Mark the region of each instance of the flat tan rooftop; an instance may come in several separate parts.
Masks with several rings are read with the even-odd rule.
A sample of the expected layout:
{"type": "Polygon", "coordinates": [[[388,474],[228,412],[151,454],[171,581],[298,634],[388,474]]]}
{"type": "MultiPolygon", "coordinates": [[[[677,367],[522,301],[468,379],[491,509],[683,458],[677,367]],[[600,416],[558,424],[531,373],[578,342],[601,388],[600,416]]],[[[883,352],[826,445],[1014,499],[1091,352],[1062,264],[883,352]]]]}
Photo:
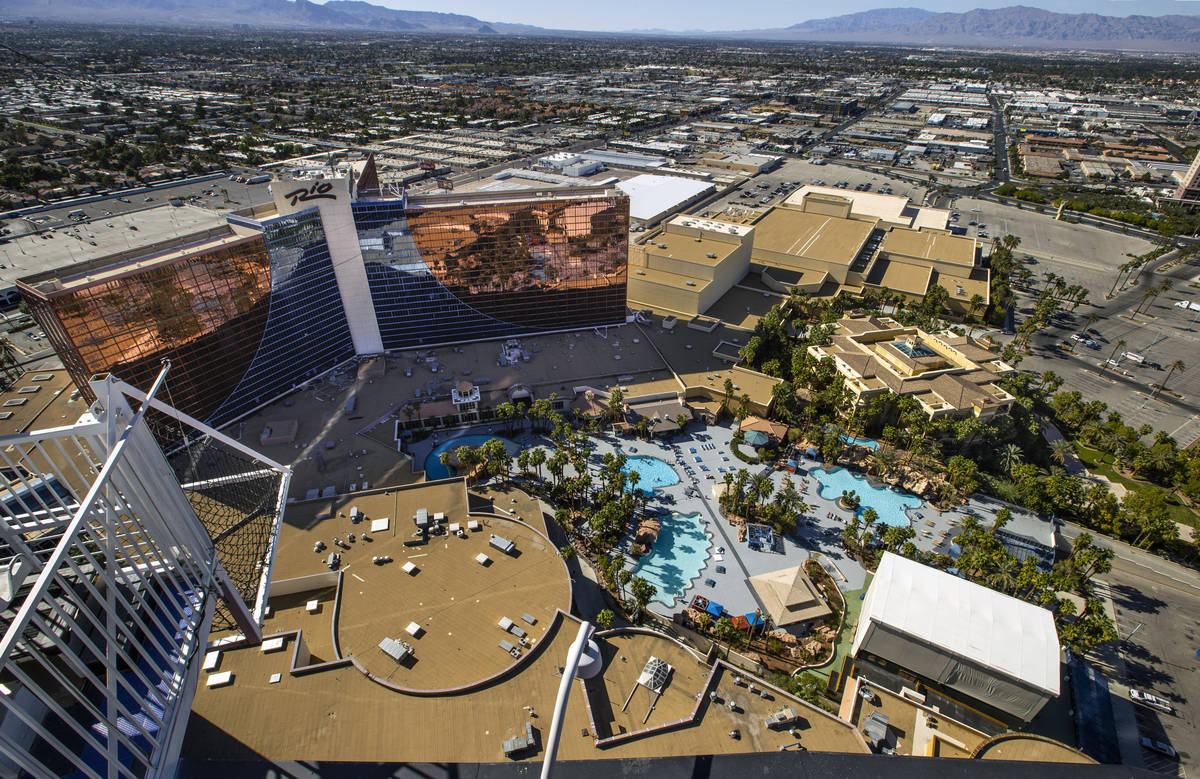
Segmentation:
{"type": "MultiPolygon", "coordinates": [[[[23,433],[32,429],[44,429],[72,424],[89,406],[82,398],[71,399],[76,388],[68,373],[63,368],[43,371],[35,370],[22,374],[9,389],[0,394],[0,435],[9,435],[23,433]]],[[[14,345],[13,350],[20,352],[14,345]]]]}
{"type": "Polygon", "coordinates": [[[326,561],[331,551],[341,555],[342,582],[339,619],[335,629],[343,657],[352,657],[374,676],[408,689],[441,689],[458,687],[501,672],[517,661],[498,645],[503,640],[520,647],[519,635],[501,630],[496,623],[506,617],[526,632],[527,647],[536,646],[558,610],[569,611],[571,602],[570,577],[556,548],[541,533],[541,518],[532,526],[496,516],[470,515],[464,481],[458,479],[338,497],[337,502],[317,501],[290,505],[280,538],[272,583],[328,572],[326,561]],[[402,639],[414,646],[415,661],[400,666],[377,647],[382,638],[402,639]],[[413,518],[423,508],[432,522],[441,513],[440,534],[429,535],[427,544],[417,545],[419,534],[413,518]],[[509,555],[489,544],[492,534],[513,542],[516,550],[509,555]],[[465,533],[465,538],[445,532],[454,523],[465,533]],[[404,632],[412,622],[420,626],[417,637],[404,632]],[[351,509],[364,513],[365,520],[351,522],[351,509]],[[373,521],[388,525],[385,531],[370,532],[373,521]],[[392,561],[377,566],[374,557],[390,557],[392,561]],[[468,520],[478,521],[478,530],[469,531],[468,520]],[[407,562],[416,566],[410,573],[402,569],[407,562]],[[347,549],[334,544],[335,537],[346,543],[347,549]],[[476,560],[481,554],[488,558],[485,565],[476,560]],[[326,547],[314,552],[318,540],[326,547]]]}
{"type": "MultiPolygon", "coordinates": [[[[288,638],[282,651],[263,653],[257,646],[222,653],[218,670],[233,672],[233,684],[218,689],[198,688],[182,751],[183,757],[270,760],[396,762],[503,762],[502,740],[521,734],[527,721],[534,727],[536,748],[514,759],[540,760],[551,718],[562,666],[579,624],[572,617],[560,617],[543,637],[542,646],[518,672],[471,692],[450,696],[418,696],[399,693],[373,682],[351,665],[293,677],[288,671],[294,640],[288,638]],[[281,676],[276,684],[268,681],[273,673],[281,676]]],[[[702,705],[695,723],[598,750],[587,713],[584,685],[574,685],[566,708],[559,752],[559,760],[644,757],[772,751],[797,741],[812,751],[866,753],[865,745],[852,726],[789,696],[773,691],[767,699],[751,694],[720,668],[714,680],[719,703],[702,705]],[[786,705],[801,715],[796,734],[766,729],[764,719],[786,705]],[[735,711],[718,704],[733,699],[739,710],[735,711]],[[742,732],[739,741],[727,736],[735,728],[742,732]]],[[[648,724],[662,724],[678,712],[691,710],[711,671],[676,643],[659,635],[616,636],[596,639],[608,661],[601,684],[612,691],[614,713],[637,725],[649,706],[644,690],[631,701],[627,715],[619,710],[649,656],[664,658],[676,668],[663,698],[648,724]]],[[[319,620],[316,616],[304,614],[299,618],[319,620]]]]}
{"type": "Polygon", "coordinates": [[[880,247],[880,252],[933,260],[969,267],[974,267],[977,244],[974,239],[927,231],[912,230],[904,228],[895,228],[886,233],[880,247]]]}
{"type": "MultiPolygon", "coordinates": [[[[711,284],[710,280],[683,275],[646,267],[632,267],[630,271],[629,280],[632,282],[643,281],[665,286],[686,289],[694,293],[701,291],[711,284]]],[[[643,302],[635,301],[640,308],[643,302]]]]}
{"type": "Polygon", "coordinates": [[[774,208],[755,225],[754,252],[761,250],[827,262],[849,265],[868,238],[873,228],[873,223],[803,212],[788,208],[774,208]]]}
{"type": "Polygon", "coordinates": [[[895,223],[908,223],[910,219],[903,214],[910,201],[905,196],[850,190],[827,186],[805,185],[785,199],[785,204],[799,208],[807,194],[831,195],[851,201],[851,214],[872,217],[895,223]]]}
{"type": "Polygon", "coordinates": [[[874,285],[905,293],[923,296],[928,290],[934,270],[931,266],[920,266],[905,262],[882,259],[878,259],[872,269],[867,280],[874,285]]]}
{"type": "Polygon", "coordinates": [[[674,233],[663,233],[656,235],[644,245],[648,256],[661,256],[709,267],[717,266],[736,249],[739,245],[702,237],[697,242],[696,237],[674,233]],[[709,254],[716,255],[709,258],[709,254]]]}

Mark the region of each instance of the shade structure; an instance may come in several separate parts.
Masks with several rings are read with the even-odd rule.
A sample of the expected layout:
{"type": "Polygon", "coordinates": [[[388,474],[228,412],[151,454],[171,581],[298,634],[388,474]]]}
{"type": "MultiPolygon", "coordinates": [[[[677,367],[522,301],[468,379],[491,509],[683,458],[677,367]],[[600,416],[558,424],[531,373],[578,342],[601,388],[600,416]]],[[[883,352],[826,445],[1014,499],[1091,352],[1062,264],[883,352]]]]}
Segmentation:
{"type": "Polygon", "coordinates": [[[718,603],[710,601],[705,611],[715,617],[720,618],[724,612],[723,606],[718,603]]]}
{"type": "Polygon", "coordinates": [[[745,441],[752,446],[758,447],[766,444],[770,440],[767,434],[761,431],[755,430],[751,430],[745,434],[745,441]]]}
{"type": "Polygon", "coordinates": [[[776,626],[781,627],[801,622],[806,622],[827,617],[832,613],[817,589],[801,565],[754,576],[748,580],[765,612],[776,626]]]}

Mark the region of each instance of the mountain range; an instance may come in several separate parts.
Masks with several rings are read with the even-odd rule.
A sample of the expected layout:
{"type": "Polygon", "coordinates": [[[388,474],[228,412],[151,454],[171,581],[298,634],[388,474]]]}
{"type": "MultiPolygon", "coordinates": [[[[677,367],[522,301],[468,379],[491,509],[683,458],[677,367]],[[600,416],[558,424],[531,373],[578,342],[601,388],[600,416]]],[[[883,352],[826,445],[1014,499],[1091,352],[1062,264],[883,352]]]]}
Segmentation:
{"type": "MultiPolygon", "coordinates": [[[[1030,7],[1016,6],[996,9],[978,9],[962,13],[937,13],[917,8],[885,8],[799,23],[780,28],[714,32],[629,31],[626,35],[669,35],[677,37],[953,46],[1200,51],[1200,16],[1106,16],[1094,13],[1063,14],[1030,7]]],[[[586,31],[551,30],[528,25],[484,21],[468,15],[420,11],[397,10],[359,0],[331,0],[321,5],[304,0],[5,0],[0,9],[0,19],[71,22],[86,19],[93,23],[136,24],[147,26],[204,27],[489,35],[588,35],[586,31]]]]}

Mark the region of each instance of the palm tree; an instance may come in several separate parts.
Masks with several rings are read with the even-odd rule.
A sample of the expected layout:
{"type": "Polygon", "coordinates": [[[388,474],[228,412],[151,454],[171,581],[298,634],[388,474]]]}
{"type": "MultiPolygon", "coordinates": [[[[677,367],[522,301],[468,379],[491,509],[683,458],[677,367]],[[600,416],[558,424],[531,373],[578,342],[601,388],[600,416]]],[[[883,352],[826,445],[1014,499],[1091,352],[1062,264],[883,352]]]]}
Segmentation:
{"type": "Polygon", "coordinates": [[[1183,372],[1186,368],[1185,364],[1180,360],[1175,360],[1169,367],[1169,371],[1167,376],[1158,388],[1160,392],[1165,391],[1166,386],[1172,375],[1175,371],[1183,372]]]}
{"type": "Polygon", "coordinates": [[[1052,443],[1050,447],[1052,456],[1052,459],[1065,467],[1068,456],[1075,454],[1070,442],[1064,439],[1058,439],[1052,443]]]}
{"type": "Polygon", "coordinates": [[[761,505],[772,493],[774,489],[774,485],[768,474],[760,472],[753,475],[751,481],[751,493],[754,495],[755,503],[761,505]]]}
{"type": "Polygon", "coordinates": [[[1153,300],[1158,295],[1158,291],[1154,288],[1144,290],[1142,297],[1142,301],[1135,309],[1132,316],[1136,316],[1143,311],[1144,308],[1148,306],[1149,302],[1153,300]]]}
{"type": "Polygon", "coordinates": [[[1117,341],[1108,359],[1105,363],[1101,365],[1101,370],[1100,375],[1103,376],[1117,351],[1125,346],[1126,342],[1122,339],[1117,341]]]}
{"type": "Polygon", "coordinates": [[[1000,461],[1004,470],[1011,475],[1016,466],[1022,463],[1022,451],[1018,445],[1011,443],[1001,449],[1000,456],[1000,461]]]}
{"type": "Polygon", "coordinates": [[[990,578],[991,585],[996,589],[1009,594],[1015,589],[1022,566],[1015,556],[1005,555],[997,564],[995,570],[990,578]]]}
{"type": "Polygon", "coordinates": [[[889,446],[885,446],[881,445],[871,453],[871,461],[877,466],[882,477],[886,478],[891,472],[895,466],[897,459],[896,450],[889,446]]]}

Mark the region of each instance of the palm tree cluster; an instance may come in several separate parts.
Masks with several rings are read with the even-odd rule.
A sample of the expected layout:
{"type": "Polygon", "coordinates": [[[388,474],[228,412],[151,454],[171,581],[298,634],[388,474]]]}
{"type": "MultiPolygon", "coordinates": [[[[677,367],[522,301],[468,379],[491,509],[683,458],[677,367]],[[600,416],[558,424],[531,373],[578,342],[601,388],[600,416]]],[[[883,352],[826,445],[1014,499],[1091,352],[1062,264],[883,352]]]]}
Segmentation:
{"type": "Polygon", "coordinates": [[[1053,613],[1061,642],[1076,652],[1083,652],[1116,638],[1115,628],[1100,599],[1093,591],[1092,576],[1110,571],[1113,550],[1095,545],[1090,534],[1082,533],[1074,540],[1070,554],[1047,570],[1032,556],[1021,559],[1008,550],[998,533],[1006,521],[997,514],[997,522],[987,528],[972,516],[964,520],[961,531],[954,539],[961,551],[953,563],[964,577],[1007,594],[1050,609],[1053,613]],[[1064,591],[1084,597],[1085,606],[1082,613],[1077,613],[1073,600],[1059,596],[1064,591]]]}
{"type": "Polygon", "coordinates": [[[726,471],[723,482],[724,488],[720,501],[721,508],[729,514],[742,517],[748,521],[769,525],[779,534],[787,534],[795,531],[800,515],[809,511],[811,507],[803,501],[802,497],[790,479],[785,479],[778,492],[767,472],[752,473],[743,468],[734,473],[726,471]]]}

